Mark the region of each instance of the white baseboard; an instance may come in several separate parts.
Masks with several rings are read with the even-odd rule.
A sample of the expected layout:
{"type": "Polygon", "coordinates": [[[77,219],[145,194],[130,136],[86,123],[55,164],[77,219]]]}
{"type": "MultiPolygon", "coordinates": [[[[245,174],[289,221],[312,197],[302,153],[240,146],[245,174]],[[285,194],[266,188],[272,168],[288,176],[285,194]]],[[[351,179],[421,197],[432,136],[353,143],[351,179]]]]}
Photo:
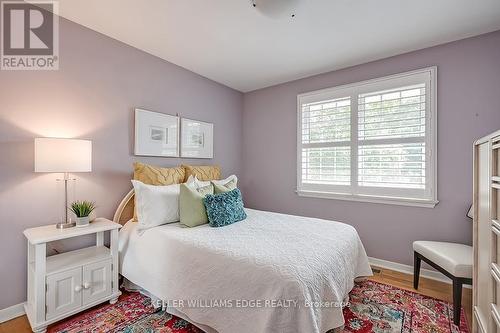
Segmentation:
{"type": "MultiPolygon", "coordinates": [[[[414,270],[413,266],[402,264],[380,259],[371,257],[369,257],[369,261],[370,265],[395,271],[408,274],[413,276],[413,270],[414,270]]],[[[452,283],[451,279],[450,279],[438,271],[421,268],[420,273],[420,277],[422,277],[442,282],[450,284],[452,283]]],[[[468,285],[463,285],[464,288],[472,288],[472,286],[468,285]]]]}
{"type": "Polygon", "coordinates": [[[2,323],[10,320],[23,315],[25,314],[24,305],[26,303],[20,303],[1,310],[0,311],[0,323],[2,323]]]}

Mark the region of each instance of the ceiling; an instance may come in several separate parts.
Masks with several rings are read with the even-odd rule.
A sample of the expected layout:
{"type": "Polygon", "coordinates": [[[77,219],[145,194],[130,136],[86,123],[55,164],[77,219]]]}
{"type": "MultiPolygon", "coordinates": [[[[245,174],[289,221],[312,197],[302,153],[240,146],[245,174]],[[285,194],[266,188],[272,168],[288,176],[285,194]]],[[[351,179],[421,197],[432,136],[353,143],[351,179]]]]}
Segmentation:
{"type": "Polygon", "coordinates": [[[375,60],[500,29],[500,0],[494,0],[259,0],[255,9],[250,0],[73,0],[60,0],[60,15],[73,21],[240,91],[245,92],[308,76],[375,60]],[[290,8],[281,11],[267,10],[266,1],[291,2],[290,8]]]}

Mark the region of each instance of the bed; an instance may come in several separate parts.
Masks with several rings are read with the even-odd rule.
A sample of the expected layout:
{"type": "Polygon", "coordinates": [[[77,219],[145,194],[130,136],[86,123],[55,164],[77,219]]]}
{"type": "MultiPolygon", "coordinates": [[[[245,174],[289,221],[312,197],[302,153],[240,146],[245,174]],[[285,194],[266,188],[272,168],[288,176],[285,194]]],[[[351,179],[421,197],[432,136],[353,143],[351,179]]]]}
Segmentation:
{"type": "Polygon", "coordinates": [[[343,325],[342,307],[348,299],[348,293],[353,288],[356,278],[372,275],[367,256],[356,230],[347,224],[336,222],[249,209],[245,209],[248,216],[244,221],[220,228],[212,228],[207,225],[191,228],[185,228],[176,223],[155,227],[140,234],[136,231],[137,223],[129,221],[133,210],[133,193],[129,193],[115,214],[115,221],[124,225],[120,232],[120,272],[124,278],[160,300],[166,301],[167,311],[182,318],[211,333],[302,332],[323,333],[343,325]]]}

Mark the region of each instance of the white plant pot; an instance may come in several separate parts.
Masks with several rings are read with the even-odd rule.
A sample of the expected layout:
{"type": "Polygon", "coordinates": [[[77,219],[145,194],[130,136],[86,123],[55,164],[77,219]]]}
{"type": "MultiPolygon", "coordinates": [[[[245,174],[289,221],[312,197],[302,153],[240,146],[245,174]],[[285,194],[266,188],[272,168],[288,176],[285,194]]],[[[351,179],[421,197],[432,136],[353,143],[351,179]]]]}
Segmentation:
{"type": "Polygon", "coordinates": [[[77,217],[76,220],[76,227],[85,227],[89,225],[90,220],[89,216],[85,216],[87,217],[77,217]]]}

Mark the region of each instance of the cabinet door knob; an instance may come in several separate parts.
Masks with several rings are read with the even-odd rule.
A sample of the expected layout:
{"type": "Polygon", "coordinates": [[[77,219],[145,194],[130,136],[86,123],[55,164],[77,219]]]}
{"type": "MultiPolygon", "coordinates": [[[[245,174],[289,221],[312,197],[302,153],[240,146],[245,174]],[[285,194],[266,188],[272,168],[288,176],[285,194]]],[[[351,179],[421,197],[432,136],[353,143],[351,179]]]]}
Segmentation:
{"type": "Polygon", "coordinates": [[[80,292],[82,290],[82,286],[78,285],[76,285],[74,290],[76,291],[74,292],[80,292]]]}
{"type": "Polygon", "coordinates": [[[84,290],[85,289],[89,289],[91,285],[89,282],[85,282],[83,285],[84,290]]]}

